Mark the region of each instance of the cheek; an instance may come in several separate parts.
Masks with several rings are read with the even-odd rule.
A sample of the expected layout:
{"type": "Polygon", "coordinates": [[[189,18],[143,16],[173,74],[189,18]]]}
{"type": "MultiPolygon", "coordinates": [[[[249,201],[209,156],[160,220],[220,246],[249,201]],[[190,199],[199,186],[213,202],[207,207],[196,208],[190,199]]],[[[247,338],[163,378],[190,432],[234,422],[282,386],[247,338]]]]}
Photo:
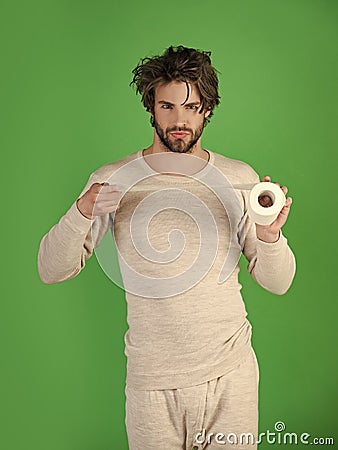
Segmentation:
{"type": "Polygon", "coordinates": [[[194,118],[194,127],[197,129],[201,127],[203,125],[204,121],[204,116],[197,113],[197,114],[194,118]]]}
{"type": "Polygon", "coordinates": [[[155,118],[158,123],[161,124],[166,122],[166,116],[164,112],[162,111],[164,110],[155,110],[155,118]]]}

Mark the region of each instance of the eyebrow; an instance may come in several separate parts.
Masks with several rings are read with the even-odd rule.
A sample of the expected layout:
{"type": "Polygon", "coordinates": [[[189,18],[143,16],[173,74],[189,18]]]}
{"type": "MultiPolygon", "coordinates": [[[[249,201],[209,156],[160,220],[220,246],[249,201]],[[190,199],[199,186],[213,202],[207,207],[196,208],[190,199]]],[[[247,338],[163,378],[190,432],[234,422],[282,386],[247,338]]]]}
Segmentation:
{"type": "MultiPolygon", "coordinates": [[[[194,102],[185,103],[184,106],[191,106],[200,105],[200,102],[198,101],[194,102]]],[[[174,106],[175,106],[174,104],[168,101],[161,100],[157,102],[160,104],[168,104],[174,106]]]]}

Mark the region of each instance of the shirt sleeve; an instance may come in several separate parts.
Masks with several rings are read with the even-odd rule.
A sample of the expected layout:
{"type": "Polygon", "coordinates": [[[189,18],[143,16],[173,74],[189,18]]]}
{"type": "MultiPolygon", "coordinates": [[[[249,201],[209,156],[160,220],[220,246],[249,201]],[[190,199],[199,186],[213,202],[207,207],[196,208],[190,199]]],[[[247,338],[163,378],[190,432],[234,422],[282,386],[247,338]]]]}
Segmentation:
{"type": "MultiPolygon", "coordinates": [[[[244,192],[243,196],[245,200],[244,223],[245,223],[243,232],[245,233],[243,251],[245,256],[249,262],[248,271],[256,282],[265,289],[275,294],[281,295],[287,292],[293,280],[296,269],[296,263],[294,254],[289,246],[286,238],[280,230],[279,239],[273,243],[267,243],[258,239],[256,233],[256,225],[251,220],[248,215],[247,208],[249,192],[244,192]]],[[[255,172],[255,178],[254,182],[259,182],[259,177],[255,172]]]]}
{"type": "MultiPolygon", "coordinates": [[[[100,241],[106,232],[110,224],[110,215],[99,216],[92,220],[82,215],[78,209],[75,201],[63,217],[50,230],[41,240],[38,253],[38,269],[39,275],[42,281],[47,284],[51,284],[56,283],[70,279],[76,276],[83,268],[87,259],[91,257],[94,249],[98,246],[100,241]]],[[[94,182],[101,182],[96,178],[95,173],[90,176],[86,185],[77,199],[81,197],[89,188],[94,182]]]]}

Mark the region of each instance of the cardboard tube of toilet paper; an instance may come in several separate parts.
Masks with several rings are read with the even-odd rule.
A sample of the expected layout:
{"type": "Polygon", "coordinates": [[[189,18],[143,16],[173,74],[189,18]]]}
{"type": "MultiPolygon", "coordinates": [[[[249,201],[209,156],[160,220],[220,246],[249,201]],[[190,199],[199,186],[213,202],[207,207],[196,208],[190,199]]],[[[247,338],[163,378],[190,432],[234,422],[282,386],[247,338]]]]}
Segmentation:
{"type": "Polygon", "coordinates": [[[248,213],[251,219],[256,223],[262,225],[270,225],[277,217],[285,204],[286,198],[283,192],[280,187],[273,183],[269,182],[260,182],[254,186],[250,192],[249,197],[248,213]],[[262,206],[259,202],[259,197],[265,195],[270,197],[273,205],[266,207],[262,206]]]}

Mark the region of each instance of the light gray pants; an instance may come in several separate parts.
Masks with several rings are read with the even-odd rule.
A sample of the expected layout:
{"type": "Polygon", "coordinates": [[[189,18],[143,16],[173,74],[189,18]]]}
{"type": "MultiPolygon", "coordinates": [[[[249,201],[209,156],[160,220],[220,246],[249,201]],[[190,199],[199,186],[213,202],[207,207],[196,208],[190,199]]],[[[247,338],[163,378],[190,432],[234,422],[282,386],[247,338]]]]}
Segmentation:
{"type": "Polygon", "coordinates": [[[229,449],[250,449],[254,450],[258,447],[255,443],[258,435],[258,395],[259,373],[256,356],[253,349],[248,356],[233,370],[222,376],[192,387],[164,390],[136,390],[126,387],[126,426],[130,450],[154,450],[167,449],[172,450],[229,449]]]}

